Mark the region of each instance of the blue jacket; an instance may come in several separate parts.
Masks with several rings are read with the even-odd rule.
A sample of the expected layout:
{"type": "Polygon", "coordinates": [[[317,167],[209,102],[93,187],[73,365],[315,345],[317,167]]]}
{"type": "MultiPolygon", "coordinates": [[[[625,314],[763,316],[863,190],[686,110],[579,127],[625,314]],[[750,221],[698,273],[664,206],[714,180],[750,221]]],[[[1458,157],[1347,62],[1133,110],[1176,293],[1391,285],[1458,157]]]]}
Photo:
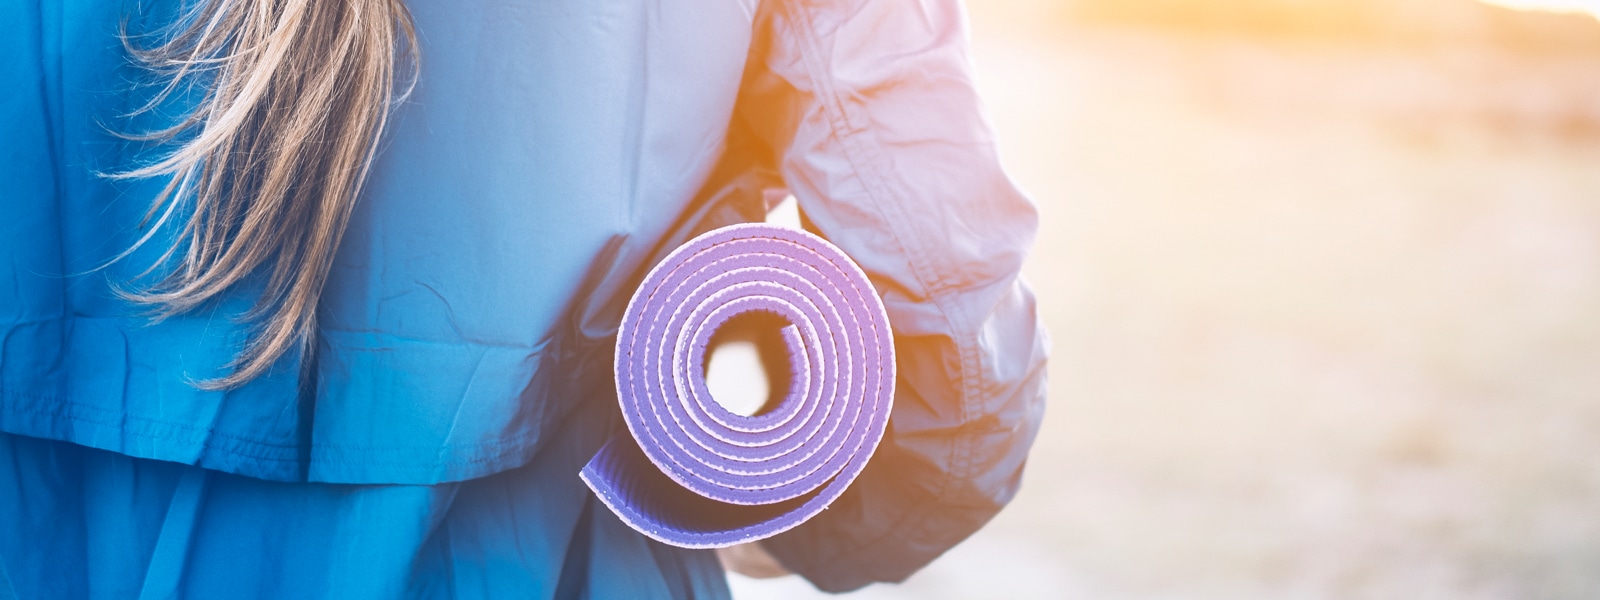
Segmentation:
{"type": "MultiPolygon", "coordinates": [[[[255,298],[249,281],[202,310],[154,324],[111,291],[152,265],[172,231],[121,261],[96,269],[146,233],[139,223],[161,181],[118,182],[99,176],[150,160],[156,153],[110,134],[160,126],[159,115],[124,117],[153,91],[149,74],[130,64],[116,35],[119,19],[139,31],[173,18],[129,0],[14,0],[0,5],[0,226],[0,431],[275,482],[432,485],[481,478],[540,463],[561,425],[573,418],[615,427],[610,355],[620,314],[643,273],[680,242],[716,226],[763,218],[769,199],[793,193],[809,226],[859,262],[885,300],[897,344],[900,379],[888,436],[861,478],[830,511],[765,545],[786,565],[829,591],[903,578],[981,526],[1014,494],[1043,409],[1046,342],[1031,293],[1017,274],[1037,229],[1034,205],[1005,177],[970,77],[964,15],[954,0],[726,0],[689,5],[581,0],[409,0],[420,36],[421,78],[411,98],[398,107],[321,299],[314,365],[288,356],[268,375],[227,393],[196,390],[190,382],[219,375],[250,329],[236,318],[255,298]]],[[[550,486],[578,486],[576,470],[548,476],[550,486]]]]}

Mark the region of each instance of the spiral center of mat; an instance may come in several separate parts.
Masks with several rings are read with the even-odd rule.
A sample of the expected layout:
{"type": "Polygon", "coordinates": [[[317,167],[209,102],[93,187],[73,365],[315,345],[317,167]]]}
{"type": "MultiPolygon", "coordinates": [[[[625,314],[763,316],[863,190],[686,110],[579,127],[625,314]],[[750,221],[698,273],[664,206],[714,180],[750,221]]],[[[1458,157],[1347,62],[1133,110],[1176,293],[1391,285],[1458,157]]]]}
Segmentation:
{"type": "Polygon", "coordinates": [[[894,399],[895,363],[887,313],[867,275],[836,246],[807,232],[756,224],[737,224],[707,232],[676,248],[651,269],[631,298],[618,328],[614,365],[618,406],[628,431],[615,433],[583,468],[579,475],[611,511],[634,529],[659,541],[688,548],[722,547],[772,536],[794,527],[829,507],[861,472],[884,435],[894,399]],[[717,342],[742,338],[756,353],[744,368],[747,382],[759,369],[769,380],[764,395],[752,381],[748,388],[765,401],[736,413],[727,406],[734,396],[714,393],[706,380],[717,342]]]}
{"type": "Polygon", "coordinates": [[[716,330],[708,344],[703,372],[706,384],[714,400],[729,411],[742,416],[753,416],[763,414],[777,407],[792,391],[791,357],[781,334],[782,328],[792,325],[789,321],[777,315],[763,311],[751,311],[733,317],[716,330]]]}

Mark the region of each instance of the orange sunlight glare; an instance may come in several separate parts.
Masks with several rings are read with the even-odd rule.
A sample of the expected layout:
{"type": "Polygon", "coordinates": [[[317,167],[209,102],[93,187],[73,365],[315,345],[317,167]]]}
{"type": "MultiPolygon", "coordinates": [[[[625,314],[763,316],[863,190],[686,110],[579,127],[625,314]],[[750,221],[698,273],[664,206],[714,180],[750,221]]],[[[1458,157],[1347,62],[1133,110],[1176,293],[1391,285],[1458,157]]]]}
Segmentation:
{"type": "Polygon", "coordinates": [[[1600,0],[1479,0],[1486,3],[1521,10],[1542,10],[1558,12],[1564,12],[1587,13],[1593,15],[1600,16],[1600,0]]]}

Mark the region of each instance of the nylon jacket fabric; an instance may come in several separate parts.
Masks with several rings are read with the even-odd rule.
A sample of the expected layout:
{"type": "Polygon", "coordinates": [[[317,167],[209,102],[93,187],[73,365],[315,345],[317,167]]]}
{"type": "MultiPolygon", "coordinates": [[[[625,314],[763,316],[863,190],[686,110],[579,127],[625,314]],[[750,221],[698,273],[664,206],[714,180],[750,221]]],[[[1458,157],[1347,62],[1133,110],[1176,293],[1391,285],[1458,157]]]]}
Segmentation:
{"type": "Polygon", "coordinates": [[[563,475],[585,462],[595,441],[606,437],[605,420],[574,411],[533,463],[483,478],[436,485],[364,485],[272,482],[176,463],[143,459],[66,443],[0,433],[0,561],[0,598],[104,600],[184,598],[208,599],[499,598],[607,598],[653,600],[729,597],[726,581],[713,553],[666,547],[637,534],[613,516],[581,486],[561,485],[563,475]]]}
{"type": "MultiPolygon", "coordinates": [[[[611,348],[622,309],[645,271],[679,243],[715,226],[758,219],[785,188],[799,200],[807,225],[855,258],[884,297],[896,338],[900,377],[890,431],[863,475],[832,509],[766,544],[783,563],[827,591],[902,579],[981,526],[1013,495],[1043,408],[1046,345],[1031,293],[1016,275],[1037,228],[1034,208],[1002,172],[967,67],[963,13],[953,0],[722,1],[675,7],[647,2],[409,0],[420,38],[421,77],[410,100],[398,106],[323,293],[313,364],[288,356],[269,374],[236,390],[204,393],[189,382],[218,375],[250,330],[234,318],[251,305],[256,287],[249,280],[203,310],[153,324],[111,291],[150,267],[175,232],[163,229],[131,256],[97,269],[145,234],[140,220],[162,181],[118,182],[97,175],[145,163],[162,150],[121,141],[110,132],[151,130],[182,110],[182,102],[130,120],[158,83],[129,62],[115,32],[123,18],[136,33],[172,22],[174,7],[113,0],[24,0],[0,4],[0,169],[0,431],[216,472],[205,480],[275,482],[310,491],[320,484],[429,488],[536,471],[543,490],[582,490],[576,474],[546,469],[557,430],[580,414],[597,427],[616,427],[611,348]]],[[[459,490],[441,502],[387,505],[392,517],[437,522],[464,498],[459,490]]],[[[549,531],[571,531],[570,515],[550,513],[549,531]]]]}

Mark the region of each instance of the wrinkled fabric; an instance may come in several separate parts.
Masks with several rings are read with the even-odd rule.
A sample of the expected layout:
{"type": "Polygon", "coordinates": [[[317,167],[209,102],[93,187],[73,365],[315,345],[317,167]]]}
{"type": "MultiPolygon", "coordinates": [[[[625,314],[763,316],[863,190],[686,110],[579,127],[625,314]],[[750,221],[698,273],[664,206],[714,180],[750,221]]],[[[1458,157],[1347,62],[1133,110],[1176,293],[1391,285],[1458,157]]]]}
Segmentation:
{"type": "Polygon", "coordinates": [[[32,599],[289,598],[299,599],[402,598],[616,598],[661,600],[728,597],[727,583],[713,553],[668,547],[638,535],[614,517],[581,486],[552,484],[583,463],[594,440],[605,436],[604,420],[574,420],[556,432],[538,461],[484,478],[436,485],[363,485],[274,482],[170,462],[141,459],[66,443],[0,433],[0,541],[0,585],[9,584],[15,597],[32,599]]]}
{"type": "Polygon", "coordinates": [[[855,485],[827,511],[801,527],[764,543],[780,562],[829,592],[853,589],[874,581],[900,581],[981,526],[1015,495],[1028,448],[1043,416],[1047,341],[1031,292],[1017,274],[1037,231],[1034,205],[1014,188],[999,166],[995,145],[973,86],[967,58],[965,16],[954,1],[880,0],[826,4],[799,3],[770,7],[757,24],[765,32],[749,65],[736,119],[777,166],[811,226],[857,260],[882,294],[895,335],[899,376],[889,434],[855,485]]]}
{"type": "MultiPolygon", "coordinates": [[[[412,97],[397,107],[323,294],[314,353],[287,357],[261,379],[227,392],[199,391],[191,382],[220,375],[251,331],[238,317],[253,303],[260,282],[249,279],[203,309],[156,323],[112,292],[152,266],[176,233],[170,224],[127,258],[106,264],[149,232],[141,219],[163,181],[116,181],[99,176],[151,161],[162,150],[122,141],[113,132],[159,128],[181,105],[129,118],[160,83],[130,63],[116,33],[125,17],[132,31],[153,31],[171,21],[178,4],[107,0],[17,0],[0,5],[0,165],[0,431],[41,440],[18,461],[101,451],[129,477],[276,488],[306,511],[346,515],[345,495],[314,491],[350,488],[405,502],[362,502],[384,522],[435,523],[473,496],[465,490],[482,479],[522,477],[531,482],[506,502],[583,490],[576,469],[551,469],[560,427],[582,413],[598,427],[616,427],[610,353],[621,312],[643,273],[678,243],[719,225],[759,219],[786,188],[798,199],[807,227],[838,245],[862,266],[887,306],[899,356],[897,396],[888,435],[862,476],[828,512],[765,544],[785,564],[827,591],[902,579],[981,526],[1014,494],[1043,406],[1046,345],[1031,293],[1016,275],[1037,228],[1034,207],[1002,173],[970,79],[962,11],[953,0],[730,1],[682,7],[646,2],[408,0],[419,34],[422,73],[412,97]]],[[[44,487],[27,477],[0,478],[0,501],[18,501],[26,488],[115,506],[119,501],[84,472],[85,481],[44,487]]],[[[518,536],[545,530],[576,553],[571,513],[550,512],[520,524],[518,536]]],[[[200,496],[207,511],[287,511],[209,490],[200,496]]],[[[282,550],[313,543],[348,549],[360,538],[286,537],[282,550]]],[[[437,532],[424,528],[390,543],[420,554],[437,532]]],[[[0,553],[0,584],[35,574],[0,553]]],[[[395,561],[375,581],[433,563],[395,561]]],[[[187,496],[163,493],[136,507],[166,514],[157,505],[187,496]]]]}

